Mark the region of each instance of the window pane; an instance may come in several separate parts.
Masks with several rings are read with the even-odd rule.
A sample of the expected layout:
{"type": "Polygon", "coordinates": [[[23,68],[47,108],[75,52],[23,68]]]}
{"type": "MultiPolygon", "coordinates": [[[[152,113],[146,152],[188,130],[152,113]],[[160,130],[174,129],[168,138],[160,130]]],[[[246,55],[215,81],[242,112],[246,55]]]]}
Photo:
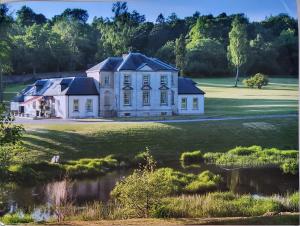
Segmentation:
{"type": "Polygon", "coordinates": [[[127,90],[125,91],[124,92],[124,105],[130,105],[131,103],[131,91],[127,90]]]}
{"type": "Polygon", "coordinates": [[[79,110],[79,100],[78,99],[74,99],[73,102],[73,110],[74,112],[78,112],[79,110]]]}
{"type": "Polygon", "coordinates": [[[149,105],[150,103],[150,92],[148,91],[143,91],[143,105],[149,105]]]}
{"type": "Polygon", "coordinates": [[[162,90],[161,93],[160,103],[163,105],[167,105],[168,103],[167,91],[166,90],[162,90]]]}
{"type": "Polygon", "coordinates": [[[104,83],[105,85],[109,85],[109,76],[107,74],[104,79],[104,83]]]}
{"type": "Polygon", "coordinates": [[[87,99],[86,104],[86,111],[88,112],[92,112],[93,110],[93,104],[92,99],[87,99]]]}
{"type": "Polygon", "coordinates": [[[187,98],[182,98],[181,101],[181,108],[183,109],[187,109],[187,98]]]}
{"type": "Polygon", "coordinates": [[[167,76],[166,75],[162,75],[161,78],[161,82],[160,80],[161,85],[167,85],[167,76]]]}
{"type": "Polygon", "coordinates": [[[149,85],[150,81],[149,83],[149,75],[144,75],[143,78],[143,85],[149,85]]]}
{"type": "Polygon", "coordinates": [[[193,109],[198,109],[198,98],[193,98],[193,109]]]}
{"type": "Polygon", "coordinates": [[[124,75],[124,85],[130,85],[131,83],[131,76],[129,75],[124,75]]]}

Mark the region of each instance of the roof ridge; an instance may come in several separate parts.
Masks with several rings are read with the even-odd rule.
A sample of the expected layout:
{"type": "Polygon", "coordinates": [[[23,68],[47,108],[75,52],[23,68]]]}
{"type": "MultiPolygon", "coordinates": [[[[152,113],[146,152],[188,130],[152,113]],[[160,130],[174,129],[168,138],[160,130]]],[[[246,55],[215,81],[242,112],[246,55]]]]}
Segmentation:
{"type": "Polygon", "coordinates": [[[129,56],[133,55],[132,54],[130,51],[125,58],[124,60],[123,58],[123,61],[119,66],[116,71],[119,71],[121,68],[129,58],[129,56]]]}

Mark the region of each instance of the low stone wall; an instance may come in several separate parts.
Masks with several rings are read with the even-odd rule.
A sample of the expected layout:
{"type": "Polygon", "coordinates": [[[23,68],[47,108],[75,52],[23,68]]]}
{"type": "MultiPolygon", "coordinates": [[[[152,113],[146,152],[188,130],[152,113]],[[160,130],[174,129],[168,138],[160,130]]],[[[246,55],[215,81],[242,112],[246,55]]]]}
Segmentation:
{"type": "Polygon", "coordinates": [[[78,71],[74,72],[59,72],[43,73],[33,74],[15,75],[7,75],[3,76],[4,82],[5,84],[18,83],[26,83],[33,82],[39,79],[55,78],[68,77],[86,77],[86,73],[81,71],[78,71]]]}

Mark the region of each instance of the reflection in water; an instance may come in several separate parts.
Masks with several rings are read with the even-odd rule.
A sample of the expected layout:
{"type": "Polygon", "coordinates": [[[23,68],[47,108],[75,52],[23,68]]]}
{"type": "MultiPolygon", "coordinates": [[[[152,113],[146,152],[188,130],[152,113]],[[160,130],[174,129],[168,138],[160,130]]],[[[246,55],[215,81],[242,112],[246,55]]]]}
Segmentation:
{"type": "MultiPolygon", "coordinates": [[[[87,202],[97,200],[108,201],[110,192],[118,181],[122,178],[130,174],[133,170],[121,170],[112,172],[102,177],[78,179],[73,181],[63,181],[51,182],[47,184],[30,187],[14,185],[6,187],[1,186],[0,193],[0,200],[3,204],[0,203],[0,210],[4,210],[13,212],[17,209],[21,209],[27,212],[34,210],[35,219],[45,219],[51,214],[41,207],[57,205],[63,200],[72,200],[76,205],[81,205],[87,202]]],[[[209,170],[215,173],[221,174],[224,180],[224,187],[232,192],[242,194],[256,194],[260,195],[285,194],[289,192],[297,191],[299,180],[298,175],[289,175],[283,174],[281,170],[276,168],[246,169],[238,169],[228,170],[212,165],[207,165],[203,164],[197,167],[190,167],[183,169],[176,163],[167,165],[179,170],[191,173],[199,173],[205,170],[209,170]]]]}

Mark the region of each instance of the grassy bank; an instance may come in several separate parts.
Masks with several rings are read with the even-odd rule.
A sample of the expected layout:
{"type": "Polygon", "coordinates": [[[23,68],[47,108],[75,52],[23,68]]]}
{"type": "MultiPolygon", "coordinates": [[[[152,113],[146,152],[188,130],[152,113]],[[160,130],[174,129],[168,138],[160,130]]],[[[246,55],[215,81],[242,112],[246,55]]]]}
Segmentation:
{"type": "Polygon", "coordinates": [[[113,123],[77,124],[60,124],[62,125],[39,124],[25,125],[27,132],[23,139],[30,152],[27,156],[28,160],[36,161],[49,160],[54,155],[60,155],[63,161],[80,159],[81,158],[97,158],[106,156],[110,154],[115,154],[130,157],[145,149],[145,147],[149,147],[154,157],[160,161],[178,160],[181,153],[185,151],[201,150],[203,153],[208,152],[224,152],[237,146],[244,146],[259,145],[266,148],[275,147],[281,149],[298,149],[298,118],[284,118],[282,119],[267,119],[224,121],[217,121],[190,123],[127,123],[123,124],[113,123]]]}

